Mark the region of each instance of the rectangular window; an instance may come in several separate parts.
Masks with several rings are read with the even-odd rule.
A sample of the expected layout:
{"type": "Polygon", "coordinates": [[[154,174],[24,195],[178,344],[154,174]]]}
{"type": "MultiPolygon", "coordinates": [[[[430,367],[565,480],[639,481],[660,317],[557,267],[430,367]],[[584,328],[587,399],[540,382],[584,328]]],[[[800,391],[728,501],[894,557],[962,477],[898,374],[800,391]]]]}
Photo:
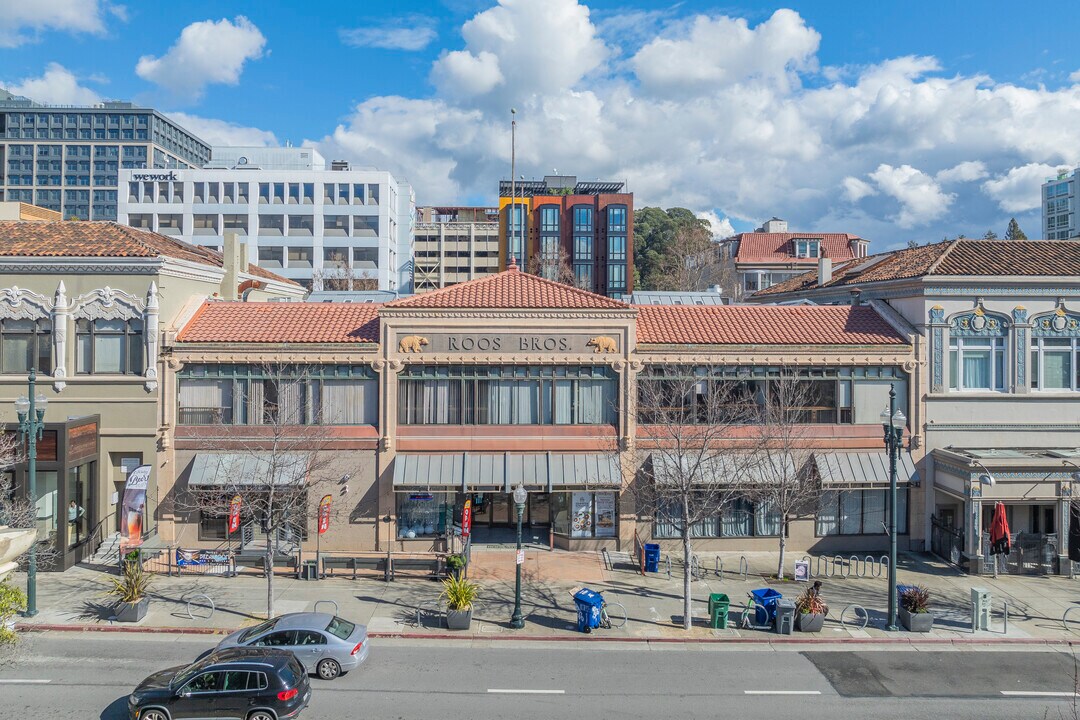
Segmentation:
{"type": "Polygon", "coordinates": [[[96,320],[80,319],[76,321],[76,372],[84,374],[141,374],[143,370],[143,330],[141,320],[135,319],[96,320]]]}
{"type": "Polygon", "coordinates": [[[0,323],[0,359],[3,374],[25,374],[33,367],[44,375],[52,375],[51,358],[52,339],[50,320],[28,320],[2,319],[0,323]]]}
{"type": "MultiPolygon", "coordinates": [[[[816,532],[818,536],[845,535],[886,535],[889,519],[889,491],[884,489],[853,489],[849,490],[826,490],[821,494],[816,519],[816,532]]],[[[897,488],[897,534],[908,534],[907,507],[908,503],[907,488],[897,488]]]]}
{"type": "Polygon", "coordinates": [[[557,235],[559,231],[559,208],[555,206],[545,206],[540,208],[541,222],[541,234],[552,233],[557,235]]]}
{"type": "Polygon", "coordinates": [[[593,258],[593,235],[574,235],[574,261],[591,261],[593,258]]]}
{"type": "Polygon", "coordinates": [[[1032,339],[1031,354],[1031,387],[1038,390],[1057,391],[1071,391],[1080,390],[1080,338],[1037,338],[1032,339]]]}
{"type": "Polygon", "coordinates": [[[223,216],[223,226],[225,230],[230,230],[246,236],[248,230],[248,216],[245,214],[227,214],[223,216]]]}
{"type": "Polygon", "coordinates": [[[794,241],[796,248],[796,257],[803,258],[814,258],[819,257],[820,251],[820,241],[813,239],[797,239],[794,241]]]}
{"type": "Polygon", "coordinates": [[[311,248],[290,247],[288,250],[288,268],[299,268],[304,269],[312,267],[312,252],[311,248]]]}
{"type": "Polygon", "coordinates": [[[289,183],[288,188],[288,204],[300,204],[300,183],[289,183]]]}
{"type": "Polygon", "coordinates": [[[349,235],[349,216],[345,215],[323,215],[323,234],[327,237],[345,237],[349,235]]]}
{"type": "Polygon", "coordinates": [[[284,250],[282,247],[270,247],[260,246],[258,255],[259,259],[259,266],[263,268],[279,269],[283,268],[284,250]]]}
{"type": "Polygon", "coordinates": [[[573,208],[574,233],[591,233],[593,230],[593,208],[586,206],[577,206],[573,208]]]}
{"type": "Polygon", "coordinates": [[[289,236],[304,236],[311,237],[314,233],[314,217],[310,215],[288,215],[289,236]]]}
{"type": "Polygon", "coordinates": [[[1000,391],[1004,389],[1005,381],[1005,351],[1004,338],[972,337],[951,337],[950,342],[949,364],[950,378],[950,390],[971,390],[1000,391]]]}
{"type": "Polygon", "coordinates": [[[612,261],[626,261],[626,236],[620,235],[609,235],[608,240],[608,259],[612,261]]]}
{"type": "Polygon", "coordinates": [[[627,231],[627,210],[625,206],[611,206],[607,207],[608,221],[607,231],[610,233],[623,233],[627,231]]]}
{"type": "Polygon", "coordinates": [[[619,263],[608,263],[608,291],[624,291],[626,288],[626,274],[627,268],[625,264],[619,263]]]}
{"type": "Polygon", "coordinates": [[[279,237],[285,235],[285,217],[280,215],[259,215],[258,218],[259,225],[258,232],[260,236],[274,236],[279,237]]]}
{"type": "Polygon", "coordinates": [[[353,217],[353,237],[379,237],[379,218],[376,214],[371,216],[357,215],[353,217]]]}
{"type": "Polygon", "coordinates": [[[215,214],[195,214],[193,217],[193,235],[199,235],[210,236],[220,234],[218,224],[218,220],[219,216],[215,214]]]}

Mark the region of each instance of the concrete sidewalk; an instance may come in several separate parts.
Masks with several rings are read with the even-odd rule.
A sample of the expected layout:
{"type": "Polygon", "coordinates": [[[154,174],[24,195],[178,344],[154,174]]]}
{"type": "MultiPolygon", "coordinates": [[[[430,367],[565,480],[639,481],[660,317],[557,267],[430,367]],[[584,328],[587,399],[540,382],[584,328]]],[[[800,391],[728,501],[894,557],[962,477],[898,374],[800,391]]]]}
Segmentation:
{"type": "MultiPolygon", "coordinates": [[[[747,554],[750,572],[746,579],[729,572],[717,577],[712,556],[703,558],[706,576],[693,582],[693,629],[682,630],[682,569],[643,576],[626,558],[609,569],[600,554],[528,550],[524,567],[522,603],[527,628],[515,631],[507,627],[514,600],[514,551],[487,550],[474,552],[469,576],[482,587],[470,632],[450,632],[442,625],[439,582],[416,577],[387,583],[380,579],[329,578],[314,582],[281,575],[275,578],[275,614],[314,609],[316,601],[332,601],[341,615],[365,624],[374,637],[486,639],[690,641],[857,643],[1069,643],[1080,640],[1080,611],[1076,611],[1077,633],[1062,627],[1062,613],[1080,602],[1080,580],[1054,577],[970,578],[925,555],[903,555],[899,572],[900,583],[924,585],[931,590],[935,624],[930,635],[884,631],[887,602],[886,578],[823,578],[823,596],[831,610],[822,633],[779,636],[768,630],[739,627],[737,606],[745,605],[748,591],[769,586],[794,599],[807,584],[765,580],[776,567],[775,553],[747,554]],[[571,589],[587,585],[626,607],[628,621],[622,628],[596,631],[587,637],[577,632],[571,589]],[[970,631],[970,587],[984,587],[992,593],[994,613],[991,631],[970,631]],[[707,598],[714,591],[729,595],[733,606],[728,629],[710,629],[707,618],[707,598]],[[853,605],[864,607],[870,617],[865,629],[853,605]],[[1003,601],[1010,607],[1007,632],[1002,617],[1003,601]]],[[[101,569],[77,567],[62,574],[38,574],[38,616],[20,621],[21,629],[128,630],[186,632],[223,632],[257,622],[266,612],[266,580],[253,575],[230,578],[211,576],[155,577],[149,614],[137,627],[112,621],[111,603],[105,595],[111,575],[101,569]]],[[[739,567],[739,556],[724,556],[725,568],[739,567]]],[[[14,581],[22,585],[26,578],[15,575],[14,581]]]]}

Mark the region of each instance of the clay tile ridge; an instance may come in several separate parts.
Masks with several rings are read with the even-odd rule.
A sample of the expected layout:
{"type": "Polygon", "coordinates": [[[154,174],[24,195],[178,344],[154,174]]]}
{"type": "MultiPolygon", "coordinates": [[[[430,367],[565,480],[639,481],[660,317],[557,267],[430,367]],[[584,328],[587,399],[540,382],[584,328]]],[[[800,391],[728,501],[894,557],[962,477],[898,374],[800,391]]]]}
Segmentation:
{"type": "Polygon", "coordinates": [[[392,301],[385,306],[389,309],[401,308],[416,309],[425,308],[540,309],[633,309],[627,303],[521,271],[513,262],[507,270],[493,275],[468,281],[427,293],[392,301]]]}

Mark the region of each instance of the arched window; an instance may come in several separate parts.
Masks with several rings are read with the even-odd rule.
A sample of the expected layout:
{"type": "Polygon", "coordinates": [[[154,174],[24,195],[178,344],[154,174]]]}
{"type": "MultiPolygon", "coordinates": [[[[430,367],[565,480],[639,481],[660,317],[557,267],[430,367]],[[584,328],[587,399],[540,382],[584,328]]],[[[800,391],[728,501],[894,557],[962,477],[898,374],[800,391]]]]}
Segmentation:
{"type": "Polygon", "coordinates": [[[143,325],[140,319],[134,318],[129,320],[117,319],[80,319],[76,321],[77,359],[76,372],[82,374],[143,374],[144,352],[143,325]]]}
{"type": "Polygon", "coordinates": [[[27,373],[32,367],[42,374],[52,374],[51,362],[52,358],[51,322],[47,319],[32,320],[28,319],[2,319],[0,323],[0,362],[4,374],[27,373]]]}
{"type": "Polygon", "coordinates": [[[1031,386],[1032,390],[1057,391],[1080,391],[1080,316],[1067,312],[1064,307],[1059,307],[1055,312],[1032,318],[1031,360],[1031,386]]]}

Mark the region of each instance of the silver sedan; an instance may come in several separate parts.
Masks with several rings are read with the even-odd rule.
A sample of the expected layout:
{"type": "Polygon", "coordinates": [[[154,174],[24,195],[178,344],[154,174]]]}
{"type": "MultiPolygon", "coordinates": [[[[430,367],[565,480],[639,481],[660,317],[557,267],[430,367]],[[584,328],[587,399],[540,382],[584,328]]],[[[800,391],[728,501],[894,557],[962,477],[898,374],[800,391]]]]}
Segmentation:
{"type": "Polygon", "coordinates": [[[304,612],[281,615],[256,626],[235,632],[227,636],[218,644],[217,649],[242,646],[251,647],[275,647],[293,652],[308,672],[326,680],[331,680],[359,666],[367,657],[369,651],[366,627],[327,613],[304,612]]]}

